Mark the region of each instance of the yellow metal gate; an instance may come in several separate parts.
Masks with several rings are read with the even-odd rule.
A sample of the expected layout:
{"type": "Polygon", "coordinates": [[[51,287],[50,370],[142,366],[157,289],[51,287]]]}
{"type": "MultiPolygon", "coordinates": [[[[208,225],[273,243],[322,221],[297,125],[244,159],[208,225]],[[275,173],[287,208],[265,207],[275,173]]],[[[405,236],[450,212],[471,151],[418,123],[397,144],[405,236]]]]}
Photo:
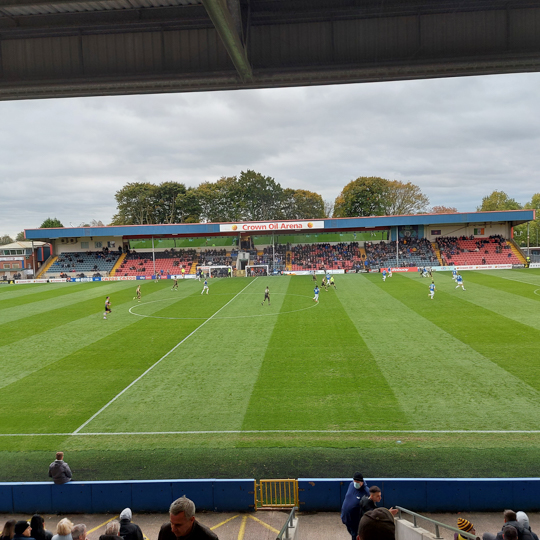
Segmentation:
{"type": "Polygon", "coordinates": [[[272,479],[268,480],[260,480],[260,483],[255,482],[255,505],[257,509],[293,508],[298,505],[298,481],[295,479],[272,479]]]}

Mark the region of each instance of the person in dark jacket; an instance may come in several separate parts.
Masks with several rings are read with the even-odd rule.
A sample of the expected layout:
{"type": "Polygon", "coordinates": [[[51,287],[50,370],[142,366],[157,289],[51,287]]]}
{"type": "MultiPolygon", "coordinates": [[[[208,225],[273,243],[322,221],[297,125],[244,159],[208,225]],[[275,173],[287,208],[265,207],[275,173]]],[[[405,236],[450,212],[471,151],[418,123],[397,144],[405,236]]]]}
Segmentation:
{"type": "MultiPolygon", "coordinates": [[[[365,496],[361,499],[359,512],[360,514],[360,520],[366,512],[373,510],[377,508],[377,503],[381,501],[382,497],[381,489],[377,486],[373,486],[369,488],[369,497],[365,496]]],[[[390,513],[394,516],[398,513],[398,510],[393,508],[388,509],[390,513]]]]}
{"type": "Polygon", "coordinates": [[[15,525],[14,529],[14,533],[13,540],[34,540],[31,535],[31,527],[27,521],[18,521],[15,525]]]}
{"type": "Polygon", "coordinates": [[[53,535],[52,533],[44,528],[44,518],[37,514],[32,516],[30,523],[32,537],[36,540],[51,540],[53,535]]]}
{"type": "Polygon", "coordinates": [[[360,520],[360,502],[363,496],[369,496],[369,490],[367,484],[364,480],[362,473],[356,472],[353,477],[353,481],[349,485],[342,505],[341,514],[341,518],[343,523],[346,527],[353,540],[356,540],[357,533],[360,520]]]}
{"type": "Polygon", "coordinates": [[[64,453],[62,452],[56,452],[56,460],[50,464],[49,469],[49,476],[53,479],[54,483],[59,485],[64,484],[72,480],[72,473],[70,468],[68,464],[63,461],[64,453]]]}
{"type": "Polygon", "coordinates": [[[143,535],[141,530],[139,526],[133,523],[131,523],[132,515],[130,508],[125,508],[120,515],[120,530],[119,535],[125,540],[143,540],[143,535]]]}
{"type": "Polygon", "coordinates": [[[533,537],[531,531],[527,529],[524,529],[522,525],[517,521],[517,516],[515,511],[509,510],[504,510],[504,523],[501,531],[499,531],[496,535],[492,533],[486,532],[482,535],[483,540],[503,540],[504,536],[504,532],[505,528],[511,526],[517,529],[518,537],[519,540],[533,540],[533,537]]]}
{"type": "Polygon", "coordinates": [[[158,536],[158,540],[178,540],[182,539],[189,540],[219,540],[217,535],[204,525],[198,522],[195,518],[195,504],[189,499],[183,496],[172,503],[169,509],[170,519],[170,523],[164,524],[161,528],[158,536]]]}
{"type": "Polygon", "coordinates": [[[395,526],[394,517],[387,508],[378,508],[367,512],[361,518],[359,526],[357,540],[395,540],[395,526]]]}

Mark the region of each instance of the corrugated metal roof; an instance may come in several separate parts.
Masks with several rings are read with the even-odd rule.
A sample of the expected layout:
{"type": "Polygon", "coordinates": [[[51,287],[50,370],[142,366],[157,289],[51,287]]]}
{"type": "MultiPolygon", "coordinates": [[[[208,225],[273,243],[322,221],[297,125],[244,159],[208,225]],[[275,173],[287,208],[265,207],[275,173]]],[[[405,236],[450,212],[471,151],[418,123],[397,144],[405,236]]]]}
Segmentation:
{"type": "Polygon", "coordinates": [[[78,13],[102,11],[114,11],[138,9],[144,9],[158,7],[175,7],[193,5],[202,5],[202,0],[97,0],[99,1],[50,3],[36,2],[23,2],[11,4],[4,6],[0,2],[0,15],[17,17],[26,16],[44,15],[68,13],[78,13]]]}

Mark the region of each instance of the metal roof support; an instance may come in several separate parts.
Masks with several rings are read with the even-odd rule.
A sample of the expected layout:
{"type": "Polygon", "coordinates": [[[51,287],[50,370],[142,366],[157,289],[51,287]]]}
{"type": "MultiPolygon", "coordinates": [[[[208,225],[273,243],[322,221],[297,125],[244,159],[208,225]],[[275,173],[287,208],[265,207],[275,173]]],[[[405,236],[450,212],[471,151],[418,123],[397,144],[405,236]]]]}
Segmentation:
{"type": "MultiPolygon", "coordinates": [[[[232,15],[228,8],[226,0],[202,0],[202,3],[222,40],[225,47],[235,67],[243,82],[251,81],[253,77],[252,69],[247,56],[247,52],[232,15]]],[[[238,0],[234,0],[234,3],[238,5],[237,13],[241,13],[238,0]]]]}

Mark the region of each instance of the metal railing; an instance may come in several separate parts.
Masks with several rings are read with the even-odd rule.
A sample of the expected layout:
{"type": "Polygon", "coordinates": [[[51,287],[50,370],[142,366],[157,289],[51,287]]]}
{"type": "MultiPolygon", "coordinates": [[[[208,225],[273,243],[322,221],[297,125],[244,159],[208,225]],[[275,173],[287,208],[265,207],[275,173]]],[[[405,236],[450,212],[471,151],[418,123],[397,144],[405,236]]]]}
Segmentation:
{"type": "Polygon", "coordinates": [[[399,506],[394,506],[398,511],[397,519],[402,519],[402,513],[412,516],[413,520],[413,527],[416,528],[418,527],[417,520],[419,518],[424,520],[434,525],[435,529],[435,534],[437,539],[441,539],[443,538],[440,534],[440,528],[442,528],[454,532],[458,532],[462,537],[471,539],[472,540],[476,540],[477,536],[453,527],[416,513],[399,506]]]}
{"type": "Polygon", "coordinates": [[[295,506],[291,511],[287,520],[283,526],[276,539],[277,540],[290,539],[290,529],[294,528],[294,523],[296,511],[299,509],[295,506]]]}
{"type": "Polygon", "coordinates": [[[274,479],[270,480],[262,480],[257,484],[255,481],[255,503],[257,509],[263,509],[290,508],[299,506],[298,499],[298,481],[295,479],[274,479]]]}

